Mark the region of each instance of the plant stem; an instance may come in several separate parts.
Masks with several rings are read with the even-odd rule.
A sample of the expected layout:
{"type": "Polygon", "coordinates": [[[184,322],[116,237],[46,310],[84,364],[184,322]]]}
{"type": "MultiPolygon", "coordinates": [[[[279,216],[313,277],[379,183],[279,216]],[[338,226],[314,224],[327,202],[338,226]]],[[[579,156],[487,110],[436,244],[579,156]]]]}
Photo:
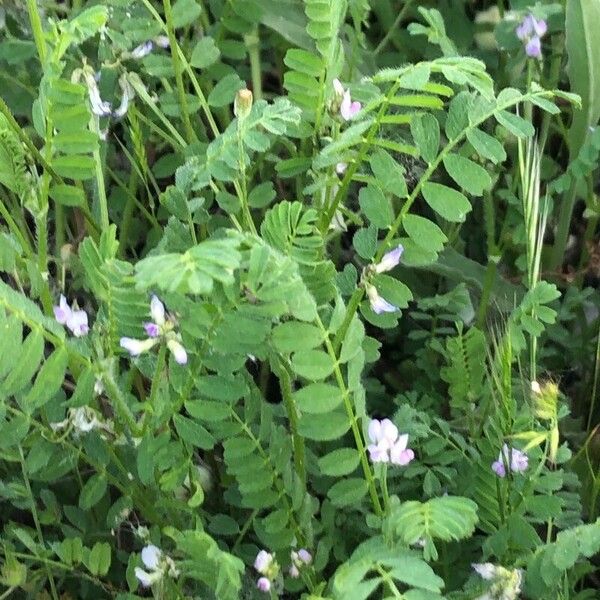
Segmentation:
{"type": "Polygon", "coordinates": [[[358,426],[357,419],[350,397],[350,393],[346,386],[339,364],[336,352],[330,339],[329,334],[318,315],[317,318],[317,323],[323,334],[327,351],[334,364],[334,374],[339,388],[342,394],[343,401],[352,431],[356,447],[359,453],[363,471],[368,487],[374,509],[377,516],[382,516],[384,513],[376,488],[374,476],[368,461],[366,450],[361,433],[358,426]]]}
{"type": "Polygon", "coordinates": [[[256,25],[249,34],[244,37],[245,44],[249,54],[250,65],[251,69],[252,89],[255,100],[261,100],[263,96],[262,91],[262,73],[260,55],[260,39],[258,25],[256,25]]]}
{"type": "Polygon", "coordinates": [[[184,88],[181,68],[177,43],[177,39],[175,36],[172,13],[171,0],[163,0],[163,5],[170,47],[171,55],[175,76],[181,114],[185,129],[188,143],[194,142],[197,138],[192,127],[188,109],[186,93],[184,88]]]}
{"type": "Polygon", "coordinates": [[[595,408],[596,399],[598,388],[598,382],[600,371],[600,328],[599,328],[596,347],[595,358],[593,381],[592,389],[590,406],[589,407],[586,431],[590,432],[592,421],[593,415],[595,408]]]}
{"type": "Polygon", "coordinates": [[[375,56],[381,52],[387,45],[396,29],[401,22],[404,17],[411,6],[414,0],[407,0],[402,8],[399,12],[395,20],[389,29],[384,37],[381,41],[373,51],[373,55],[375,56]]]}
{"type": "Polygon", "coordinates": [[[44,65],[46,58],[46,47],[43,29],[40,16],[38,10],[36,0],[27,0],[27,6],[34,39],[41,64],[44,65]]]}
{"type": "Polygon", "coordinates": [[[297,474],[305,487],[306,483],[305,450],[303,437],[298,432],[298,414],[292,394],[291,378],[285,365],[278,360],[274,365],[275,370],[279,380],[281,392],[287,414],[293,441],[294,453],[294,463],[297,474]]]}
{"type": "MultiPolygon", "coordinates": [[[[45,543],[38,515],[34,496],[30,484],[29,478],[27,472],[24,454],[20,443],[18,446],[22,474],[28,498],[31,505],[31,511],[35,527],[40,545],[45,549],[45,543]]],[[[53,576],[50,568],[46,563],[45,567],[53,599],[58,600],[58,596],[53,576]]]]}

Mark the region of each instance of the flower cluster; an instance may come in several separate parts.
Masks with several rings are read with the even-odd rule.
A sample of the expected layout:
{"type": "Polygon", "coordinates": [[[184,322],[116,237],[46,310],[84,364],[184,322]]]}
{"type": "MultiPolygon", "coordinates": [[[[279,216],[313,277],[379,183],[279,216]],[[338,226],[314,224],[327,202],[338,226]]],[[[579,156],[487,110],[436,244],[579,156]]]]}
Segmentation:
{"type": "Polygon", "coordinates": [[[380,421],[376,419],[372,419],[369,424],[368,429],[368,433],[371,444],[367,447],[372,463],[390,463],[402,466],[409,464],[414,458],[414,451],[408,448],[408,434],[399,435],[398,427],[388,419],[384,419],[380,421]]]}
{"type": "Polygon", "coordinates": [[[260,550],[255,558],[254,567],[257,572],[262,576],[257,581],[256,585],[259,590],[263,592],[270,592],[273,582],[279,574],[279,566],[272,554],[264,550],[260,550]]]}
{"type": "Polygon", "coordinates": [[[472,566],[476,573],[483,579],[491,583],[490,587],[485,594],[475,599],[477,600],[516,600],[519,596],[521,590],[522,576],[522,571],[518,569],[511,570],[489,563],[474,563],[472,566]]]}
{"type": "Polygon", "coordinates": [[[525,45],[525,52],[528,57],[533,58],[540,59],[542,54],[541,47],[541,39],[547,31],[547,23],[542,19],[536,19],[532,14],[528,14],[517,27],[515,31],[517,36],[525,45]]]}
{"type": "Polygon", "coordinates": [[[171,577],[175,577],[179,576],[179,572],[175,565],[174,561],[169,557],[163,554],[161,550],[155,545],[149,544],[142,549],[141,558],[146,570],[139,567],[135,567],[134,572],[137,579],[143,587],[149,587],[161,579],[167,572],[171,577]]]}
{"type": "Polygon", "coordinates": [[[334,96],[334,101],[332,105],[335,113],[339,108],[339,114],[345,122],[354,118],[360,111],[362,107],[360,102],[352,100],[349,89],[345,89],[339,80],[337,78],[333,80],[334,96]]]}
{"type": "Polygon", "coordinates": [[[289,569],[289,575],[293,578],[298,578],[300,574],[300,569],[311,564],[313,559],[311,554],[307,549],[302,548],[297,551],[291,551],[290,558],[291,556],[291,565],[289,569]]]}
{"type": "MultiPolygon", "coordinates": [[[[404,250],[403,245],[399,245],[384,255],[379,263],[371,266],[365,272],[372,273],[378,274],[387,272],[396,267],[399,263],[404,250]]],[[[397,312],[399,308],[382,298],[379,294],[375,286],[366,281],[364,285],[370,304],[372,310],[377,314],[389,312],[397,312]]]]}
{"type": "Polygon", "coordinates": [[[511,472],[524,472],[528,466],[528,457],[526,453],[514,448],[509,448],[507,444],[504,444],[497,460],[492,465],[492,469],[498,476],[502,478],[506,476],[506,465],[511,472]]]}
{"type": "Polygon", "coordinates": [[[56,320],[59,324],[64,325],[70,330],[75,337],[80,337],[85,336],[89,332],[88,319],[87,313],[83,310],[77,310],[75,303],[73,306],[69,306],[65,297],[61,294],[59,302],[59,305],[53,307],[54,315],[56,320]]]}
{"type": "Polygon", "coordinates": [[[99,117],[106,117],[111,116],[115,118],[121,118],[126,114],[130,102],[134,97],[134,89],[128,81],[125,73],[119,79],[119,86],[121,89],[121,103],[115,110],[111,103],[102,99],[100,93],[97,82],[98,77],[90,71],[86,69],[84,72],[84,77],[88,91],[90,103],[90,107],[93,114],[99,117]]]}
{"type": "Polygon", "coordinates": [[[144,328],[149,338],[142,340],[126,337],[120,338],[120,346],[128,351],[131,356],[138,356],[143,353],[148,351],[163,339],[178,364],[185,365],[188,359],[186,350],[180,342],[180,335],[174,332],[174,328],[175,324],[172,318],[166,316],[164,304],[155,296],[152,296],[150,306],[150,313],[153,321],[144,324],[144,328]]]}

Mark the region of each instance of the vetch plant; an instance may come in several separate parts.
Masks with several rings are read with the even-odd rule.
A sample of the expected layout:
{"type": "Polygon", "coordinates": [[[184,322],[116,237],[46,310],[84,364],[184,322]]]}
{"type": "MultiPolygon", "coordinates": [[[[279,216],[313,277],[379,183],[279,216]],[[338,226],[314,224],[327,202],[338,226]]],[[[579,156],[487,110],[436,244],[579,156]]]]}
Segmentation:
{"type": "Polygon", "coordinates": [[[464,3],[349,0],[277,2],[269,0],[157,0],[53,3],[4,2],[0,20],[0,337],[0,597],[171,600],[305,599],[316,600],[586,598],[594,596],[600,537],[597,439],[600,310],[596,182],[600,158],[597,76],[599,12],[591,2],[479,5],[475,24],[464,3]]]}

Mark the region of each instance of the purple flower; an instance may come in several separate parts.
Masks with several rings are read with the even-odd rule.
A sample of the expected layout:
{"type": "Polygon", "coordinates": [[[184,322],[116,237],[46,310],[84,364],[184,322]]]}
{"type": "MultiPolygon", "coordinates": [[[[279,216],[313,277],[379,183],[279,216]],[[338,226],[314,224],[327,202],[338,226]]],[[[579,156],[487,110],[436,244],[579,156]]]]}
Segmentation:
{"type": "Polygon", "coordinates": [[[528,14],[517,27],[515,31],[517,36],[525,45],[525,52],[528,57],[537,59],[541,58],[541,38],[547,33],[547,24],[545,20],[541,19],[536,19],[532,14],[528,14]]]}
{"type": "Polygon", "coordinates": [[[159,335],[160,331],[159,327],[156,323],[150,322],[146,322],[148,323],[144,323],[144,328],[148,336],[152,338],[160,336],[159,335]]]}
{"type": "Polygon", "coordinates": [[[514,448],[509,448],[507,444],[504,444],[498,458],[498,460],[493,463],[491,468],[498,476],[502,478],[506,476],[506,465],[508,465],[510,471],[515,473],[520,472],[524,472],[528,467],[528,457],[526,453],[514,448]]]}
{"type": "Polygon", "coordinates": [[[53,307],[54,314],[55,318],[58,323],[67,327],[75,337],[81,337],[87,335],[89,331],[88,316],[84,310],[74,310],[67,302],[65,297],[61,294],[59,301],[59,305],[53,307]]]}
{"type": "Polygon", "coordinates": [[[258,590],[259,590],[266,593],[270,591],[271,587],[271,583],[269,579],[266,577],[260,577],[257,582],[256,586],[258,590]]]}
{"type": "Polygon", "coordinates": [[[535,36],[528,41],[525,46],[525,51],[527,56],[531,58],[535,58],[537,59],[541,58],[542,54],[541,49],[541,41],[539,37],[535,36]]]}
{"type": "Polygon", "coordinates": [[[388,252],[384,255],[379,263],[374,266],[374,271],[377,273],[381,273],[389,271],[396,267],[399,263],[402,255],[404,251],[404,247],[400,244],[394,249],[388,252]]]}
{"type": "Polygon", "coordinates": [[[413,460],[414,454],[413,450],[407,448],[408,442],[408,434],[399,435],[397,427],[388,418],[381,421],[373,418],[368,425],[368,433],[371,443],[367,448],[369,452],[371,461],[375,463],[381,462],[386,463],[390,462],[396,465],[404,466],[413,460]]]}
{"type": "Polygon", "coordinates": [[[371,308],[376,314],[379,314],[389,312],[395,312],[399,310],[396,306],[388,302],[380,296],[377,290],[373,285],[367,284],[366,288],[367,296],[368,296],[371,308]]]}

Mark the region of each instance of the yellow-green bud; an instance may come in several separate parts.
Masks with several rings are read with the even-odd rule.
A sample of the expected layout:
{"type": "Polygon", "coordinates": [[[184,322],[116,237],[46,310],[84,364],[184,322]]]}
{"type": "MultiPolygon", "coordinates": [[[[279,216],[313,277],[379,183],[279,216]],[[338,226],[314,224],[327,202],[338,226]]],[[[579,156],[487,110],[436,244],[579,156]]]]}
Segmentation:
{"type": "Polygon", "coordinates": [[[239,119],[245,119],[249,114],[252,108],[253,102],[253,92],[245,88],[238,91],[235,98],[234,103],[234,115],[239,119]]]}

